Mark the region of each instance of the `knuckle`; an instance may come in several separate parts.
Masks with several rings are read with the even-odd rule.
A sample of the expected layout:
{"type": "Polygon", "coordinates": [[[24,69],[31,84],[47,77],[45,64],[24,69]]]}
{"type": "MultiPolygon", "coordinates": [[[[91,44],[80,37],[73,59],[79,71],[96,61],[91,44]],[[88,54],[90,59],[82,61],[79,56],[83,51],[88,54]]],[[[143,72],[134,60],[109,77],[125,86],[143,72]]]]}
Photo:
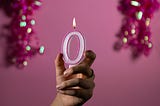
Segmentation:
{"type": "Polygon", "coordinates": [[[88,72],[89,77],[92,77],[93,73],[92,69],[90,68],[89,67],[88,72]]]}
{"type": "Polygon", "coordinates": [[[88,66],[87,64],[84,69],[87,70],[91,69],[90,68],[89,64],[88,66]]]}
{"type": "Polygon", "coordinates": [[[63,82],[62,85],[63,86],[65,87],[69,84],[67,82],[63,82]]]}

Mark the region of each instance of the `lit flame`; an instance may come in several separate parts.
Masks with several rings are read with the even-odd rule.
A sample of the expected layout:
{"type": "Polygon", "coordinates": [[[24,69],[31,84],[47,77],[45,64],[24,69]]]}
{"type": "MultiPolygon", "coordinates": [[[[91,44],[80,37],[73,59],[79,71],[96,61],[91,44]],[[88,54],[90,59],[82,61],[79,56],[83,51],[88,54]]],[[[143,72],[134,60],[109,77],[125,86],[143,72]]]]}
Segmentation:
{"type": "Polygon", "coordinates": [[[76,20],[74,16],[73,21],[73,28],[76,28],[76,20]]]}

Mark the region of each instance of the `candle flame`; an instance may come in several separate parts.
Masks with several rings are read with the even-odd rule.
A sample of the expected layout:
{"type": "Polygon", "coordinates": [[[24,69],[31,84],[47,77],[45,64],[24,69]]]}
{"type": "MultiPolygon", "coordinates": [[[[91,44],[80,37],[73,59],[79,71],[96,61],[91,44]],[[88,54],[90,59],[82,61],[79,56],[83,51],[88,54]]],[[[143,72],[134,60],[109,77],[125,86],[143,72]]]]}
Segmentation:
{"type": "Polygon", "coordinates": [[[75,30],[76,26],[76,20],[74,16],[73,21],[73,27],[75,30]]]}

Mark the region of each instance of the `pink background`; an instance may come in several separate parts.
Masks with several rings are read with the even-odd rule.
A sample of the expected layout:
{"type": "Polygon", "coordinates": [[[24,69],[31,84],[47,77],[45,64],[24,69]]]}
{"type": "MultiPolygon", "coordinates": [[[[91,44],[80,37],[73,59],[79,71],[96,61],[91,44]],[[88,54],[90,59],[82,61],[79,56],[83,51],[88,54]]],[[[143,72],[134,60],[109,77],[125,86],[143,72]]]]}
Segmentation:
{"type": "MultiPolygon", "coordinates": [[[[7,68],[3,66],[4,62],[3,58],[4,56],[4,40],[0,38],[0,106],[49,106],[54,97],[56,93],[55,84],[55,74],[54,59],[57,53],[60,52],[61,44],[62,40],[67,32],[72,31],[72,18],[75,17],[77,18],[77,22],[79,29],[84,35],[87,41],[87,49],[91,49],[96,52],[97,58],[93,66],[96,76],[95,83],[96,81],[96,86],[93,98],[83,106],[160,106],[160,22],[159,18],[160,16],[160,12],[155,14],[155,16],[152,22],[152,26],[154,49],[149,57],[142,56],[138,59],[134,61],[131,59],[129,50],[122,50],[119,52],[115,52],[113,49],[113,45],[116,40],[115,34],[118,32],[121,25],[122,16],[117,10],[118,0],[49,0],[44,0],[42,8],[36,14],[37,24],[35,28],[37,32],[37,36],[41,39],[41,41],[46,47],[45,56],[37,56],[29,62],[29,66],[22,70],[17,69],[14,67],[7,68]]],[[[0,12],[0,26],[1,26],[9,21],[5,16],[1,10],[0,12]]]]}

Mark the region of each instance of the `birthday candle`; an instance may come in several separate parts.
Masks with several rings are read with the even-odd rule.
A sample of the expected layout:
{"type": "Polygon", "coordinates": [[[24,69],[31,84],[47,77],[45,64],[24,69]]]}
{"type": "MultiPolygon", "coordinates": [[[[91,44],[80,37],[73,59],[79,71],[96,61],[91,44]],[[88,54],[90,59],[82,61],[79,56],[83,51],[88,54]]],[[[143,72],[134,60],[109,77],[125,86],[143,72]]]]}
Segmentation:
{"type": "Polygon", "coordinates": [[[74,17],[73,20],[73,25],[74,31],[67,34],[65,37],[64,42],[63,40],[62,51],[65,63],[69,65],[70,66],[78,64],[82,59],[83,58],[83,54],[85,50],[85,40],[83,36],[80,32],[76,30],[76,21],[74,17]],[[71,52],[69,52],[69,48],[71,40],[74,36],[77,36],[80,44],[79,45],[79,51],[77,57],[74,59],[70,59],[69,54],[67,54],[71,52]]]}

